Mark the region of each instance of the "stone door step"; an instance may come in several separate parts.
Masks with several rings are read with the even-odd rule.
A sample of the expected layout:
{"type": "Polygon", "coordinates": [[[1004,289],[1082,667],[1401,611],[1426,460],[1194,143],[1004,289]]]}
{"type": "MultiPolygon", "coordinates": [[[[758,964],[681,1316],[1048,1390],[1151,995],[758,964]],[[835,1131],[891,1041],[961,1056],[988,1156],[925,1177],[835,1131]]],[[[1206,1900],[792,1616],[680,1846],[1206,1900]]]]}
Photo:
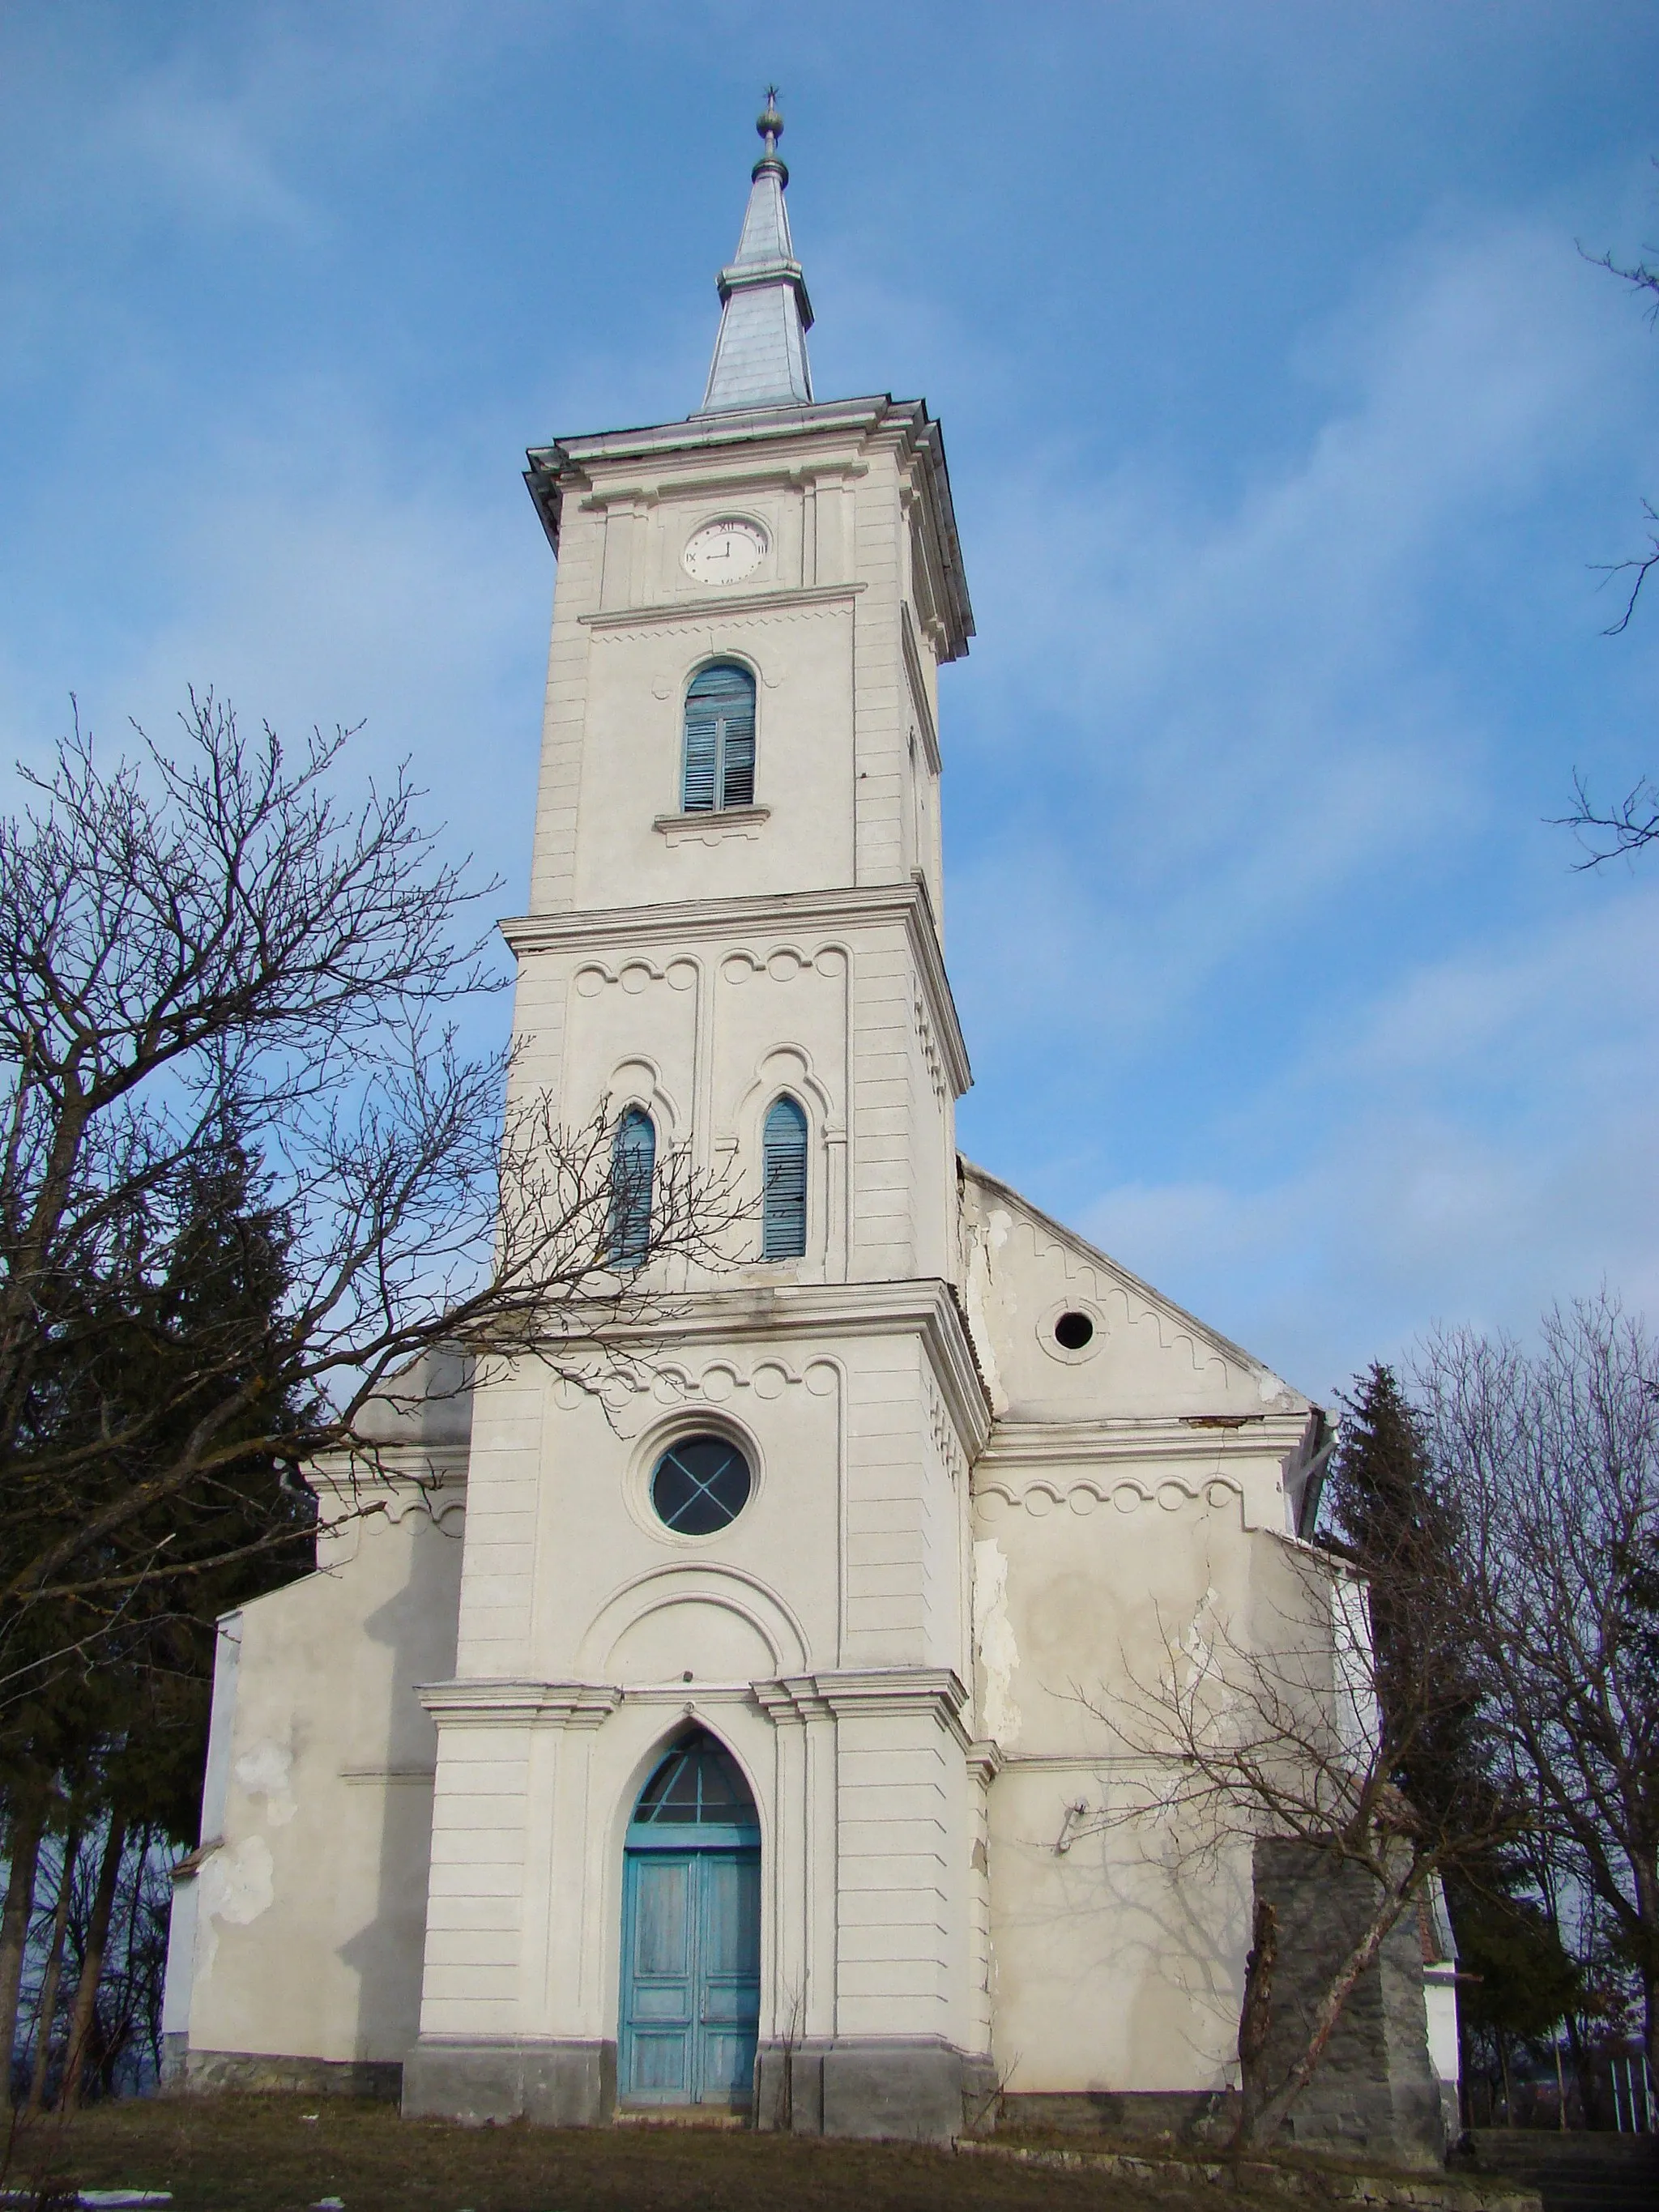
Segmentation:
{"type": "Polygon", "coordinates": [[[749,2125],[748,2112],[714,2106],[659,2107],[620,2109],[614,2115],[618,2126],[696,2128],[721,2130],[742,2130],[749,2125]]]}

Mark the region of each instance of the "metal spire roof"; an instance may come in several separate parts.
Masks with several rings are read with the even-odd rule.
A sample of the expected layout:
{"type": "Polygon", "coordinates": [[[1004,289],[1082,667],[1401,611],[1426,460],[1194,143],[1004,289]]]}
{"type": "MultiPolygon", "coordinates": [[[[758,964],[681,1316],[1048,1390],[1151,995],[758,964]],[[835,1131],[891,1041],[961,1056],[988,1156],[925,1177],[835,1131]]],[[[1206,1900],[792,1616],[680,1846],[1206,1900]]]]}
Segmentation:
{"type": "Polygon", "coordinates": [[[812,392],[805,337],[813,319],[802,271],[793,255],[784,198],[789,174],[775,148],[784,124],[775,107],[777,88],[768,87],[766,107],[756,123],[764,149],[752,173],[752,186],[736,255],[717,279],[723,313],[700,415],[812,402],[812,392]]]}

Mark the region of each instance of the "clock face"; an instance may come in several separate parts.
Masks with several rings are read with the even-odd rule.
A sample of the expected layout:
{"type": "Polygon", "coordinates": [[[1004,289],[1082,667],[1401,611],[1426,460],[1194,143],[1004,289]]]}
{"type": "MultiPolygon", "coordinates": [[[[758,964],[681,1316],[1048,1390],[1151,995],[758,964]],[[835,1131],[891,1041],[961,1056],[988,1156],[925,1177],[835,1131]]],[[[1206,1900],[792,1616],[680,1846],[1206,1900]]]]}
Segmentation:
{"type": "Polygon", "coordinates": [[[769,550],[768,538],[759,526],[742,519],[725,519],[706,524],[693,533],[684,549],[682,563],[689,574],[700,583],[728,584],[754,574],[769,550]]]}

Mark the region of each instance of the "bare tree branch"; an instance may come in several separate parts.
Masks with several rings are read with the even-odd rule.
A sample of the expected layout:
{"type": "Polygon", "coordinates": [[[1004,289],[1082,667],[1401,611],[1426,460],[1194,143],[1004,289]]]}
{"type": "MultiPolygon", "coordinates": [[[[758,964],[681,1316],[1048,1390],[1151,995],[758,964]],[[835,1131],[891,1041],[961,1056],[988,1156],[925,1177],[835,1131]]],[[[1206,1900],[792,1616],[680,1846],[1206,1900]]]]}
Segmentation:
{"type": "Polygon", "coordinates": [[[425,1355],[457,1349],[477,1373],[531,1358],[613,1397],[638,1378],[647,1329],[734,1257],[751,1207],[731,1171],[699,1169],[684,1149],[659,1155],[625,1263],[614,1252],[613,1116],[601,1098],[574,1127],[508,1056],[466,1051],[455,1020],[465,1002],[500,987],[476,905],[493,888],[441,858],[404,770],[348,808],[334,788],[352,732],[316,733],[294,758],[269,728],[252,742],[214,695],[191,696],[176,755],[142,738],[138,754],[107,766],[77,724],[24,816],[0,830],[0,1673],[39,1684],[53,1653],[84,1653],[131,1620],[131,1594],[193,1581],[315,1538],[292,1507],[306,1469],[327,1461],[330,1512],[371,1509],[386,1455],[374,1409],[425,1355]],[[185,1310],[176,1290],[204,1162],[231,1132],[245,1186],[222,1264],[281,1270],[264,1303],[197,1296],[185,1310]],[[248,1524],[252,1480],[269,1499],[267,1526],[248,1524]]]}

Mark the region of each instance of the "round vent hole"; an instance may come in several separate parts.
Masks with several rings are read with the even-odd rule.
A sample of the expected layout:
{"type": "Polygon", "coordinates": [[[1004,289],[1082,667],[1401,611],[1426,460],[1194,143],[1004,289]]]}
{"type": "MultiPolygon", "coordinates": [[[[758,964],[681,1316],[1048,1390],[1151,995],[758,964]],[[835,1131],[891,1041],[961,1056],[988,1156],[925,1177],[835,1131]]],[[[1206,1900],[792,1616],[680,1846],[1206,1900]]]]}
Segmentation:
{"type": "Polygon", "coordinates": [[[1054,1334],[1056,1342],[1065,1350],[1073,1352],[1081,1351],[1090,1344],[1095,1333],[1095,1325],[1088,1315],[1073,1310],[1062,1314],[1054,1323],[1054,1334]]]}

